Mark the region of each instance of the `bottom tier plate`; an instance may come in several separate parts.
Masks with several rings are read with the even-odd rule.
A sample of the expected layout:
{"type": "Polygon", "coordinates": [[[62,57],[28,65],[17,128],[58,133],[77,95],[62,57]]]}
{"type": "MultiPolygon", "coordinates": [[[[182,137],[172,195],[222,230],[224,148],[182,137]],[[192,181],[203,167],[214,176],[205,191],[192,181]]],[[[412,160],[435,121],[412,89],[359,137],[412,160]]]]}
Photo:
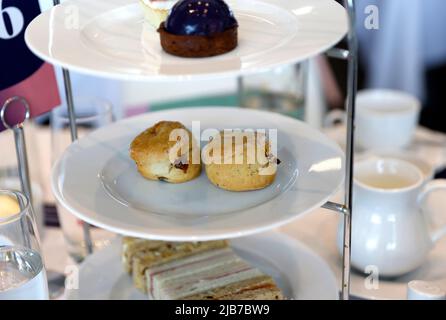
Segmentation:
{"type": "MultiPolygon", "coordinates": [[[[335,277],[325,262],[303,245],[285,235],[275,232],[232,240],[231,245],[241,257],[273,277],[286,296],[291,299],[316,299],[331,300],[338,299],[338,290],[335,277]]],[[[98,300],[143,300],[148,298],[143,294],[133,287],[131,277],[123,271],[120,259],[121,242],[118,238],[113,244],[87,258],[81,266],[79,272],[79,290],[67,290],[67,299],[98,300]]]]}

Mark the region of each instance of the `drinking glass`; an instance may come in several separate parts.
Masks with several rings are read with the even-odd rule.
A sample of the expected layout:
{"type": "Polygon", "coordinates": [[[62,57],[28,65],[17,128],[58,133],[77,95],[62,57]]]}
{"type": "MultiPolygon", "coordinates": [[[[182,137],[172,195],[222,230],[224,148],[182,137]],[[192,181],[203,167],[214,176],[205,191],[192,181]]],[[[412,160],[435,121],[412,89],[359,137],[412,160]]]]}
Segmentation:
{"type": "MultiPolygon", "coordinates": [[[[89,97],[75,97],[76,111],[75,120],[77,125],[79,138],[99,128],[107,125],[113,122],[113,115],[111,103],[104,99],[89,97]]],[[[84,240],[83,225],[84,222],[78,219],[70,213],[62,205],[57,204],[58,215],[59,219],[67,246],[68,254],[77,262],[81,262],[88,254],[86,244],[84,240]]],[[[66,106],[62,106],[53,110],[51,116],[52,138],[52,156],[53,164],[62,154],[72,142],[71,138],[68,113],[66,106]]],[[[109,244],[111,240],[115,237],[115,234],[92,226],[90,230],[94,250],[98,250],[109,244]]]]}
{"type": "Polygon", "coordinates": [[[307,71],[307,62],[295,65],[288,65],[279,67],[272,70],[262,72],[251,75],[247,75],[239,78],[240,92],[240,103],[242,107],[253,109],[272,111],[298,118],[303,118],[304,109],[307,71]]]}
{"type": "Polygon", "coordinates": [[[23,193],[15,191],[0,190],[0,300],[44,300],[48,299],[48,287],[46,274],[41,255],[39,245],[39,238],[33,211],[28,199],[23,193]]]}

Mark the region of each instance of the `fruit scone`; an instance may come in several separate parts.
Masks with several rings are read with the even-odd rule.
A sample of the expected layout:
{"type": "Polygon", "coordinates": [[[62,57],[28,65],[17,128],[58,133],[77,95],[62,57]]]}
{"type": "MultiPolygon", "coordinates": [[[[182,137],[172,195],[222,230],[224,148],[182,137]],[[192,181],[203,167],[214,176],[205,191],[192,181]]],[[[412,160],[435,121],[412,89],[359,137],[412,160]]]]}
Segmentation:
{"type": "Polygon", "coordinates": [[[130,157],[134,160],[140,174],[145,178],[150,180],[161,181],[172,183],[183,183],[197,178],[201,172],[201,165],[199,157],[199,146],[192,134],[184,125],[179,122],[171,121],[161,121],[141,133],[131,142],[130,149],[130,157]],[[198,150],[198,159],[194,159],[195,150],[198,150]]]}
{"type": "Polygon", "coordinates": [[[207,176],[211,183],[222,189],[236,192],[257,190],[265,188],[271,185],[275,181],[278,166],[281,162],[272,151],[272,143],[265,134],[258,132],[252,134],[228,130],[230,131],[223,131],[213,137],[203,149],[202,155],[207,176]]]}

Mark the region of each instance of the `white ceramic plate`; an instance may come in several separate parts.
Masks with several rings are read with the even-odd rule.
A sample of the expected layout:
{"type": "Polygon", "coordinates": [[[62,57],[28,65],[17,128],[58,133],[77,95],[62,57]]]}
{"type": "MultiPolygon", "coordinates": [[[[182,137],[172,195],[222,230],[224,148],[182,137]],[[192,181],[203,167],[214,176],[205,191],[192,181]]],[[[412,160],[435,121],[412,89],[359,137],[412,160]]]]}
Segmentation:
{"type": "MultiPolygon", "coordinates": [[[[270,233],[232,240],[231,245],[240,256],[274,278],[277,284],[288,298],[295,299],[303,299],[334,300],[338,299],[338,292],[335,277],[325,262],[301,244],[284,235],[274,232],[270,233]]],[[[133,287],[131,277],[123,271],[120,256],[121,246],[119,241],[87,258],[80,268],[79,275],[79,289],[66,291],[67,299],[104,300],[142,300],[148,298],[133,287]]]]}
{"type": "Polygon", "coordinates": [[[324,51],[336,44],[347,32],[347,16],[344,8],[332,0],[234,0],[228,1],[239,23],[239,46],[234,51],[220,56],[203,59],[188,59],[171,56],[163,51],[160,45],[159,36],[155,29],[144,22],[143,14],[137,0],[71,0],[42,14],[29,24],[25,35],[26,43],[35,54],[44,60],[80,72],[100,76],[130,80],[189,80],[196,77],[203,77],[244,74],[284,64],[297,62],[324,51]]]}
{"type": "Polygon", "coordinates": [[[297,120],[273,113],[236,108],[211,108],[190,108],[151,113],[122,121],[98,130],[74,143],[68,148],[53,168],[52,177],[52,188],[57,200],[67,209],[80,218],[90,223],[117,233],[136,237],[163,240],[186,241],[222,239],[238,237],[268,230],[286,223],[303,214],[321,206],[341,186],[343,179],[343,154],[339,147],[313,128],[297,120]],[[183,184],[172,184],[144,179],[137,171],[134,163],[129,156],[129,146],[134,137],[160,120],[176,120],[191,128],[193,121],[200,121],[202,131],[211,127],[219,130],[227,128],[278,129],[278,156],[281,161],[275,182],[263,190],[239,193],[222,190],[211,184],[204,173],[198,178],[183,184]]]}
{"type": "MultiPolygon", "coordinates": [[[[366,274],[355,271],[351,272],[351,293],[353,297],[365,299],[394,300],[405,300],[407,293],[407,283],[413,280],[420,280],[430,282],[446,291],[446,238],[443,238],[433,249],[429,254],[424,264],[416,270],[406,275],[392,279],[379,279],[379,282],[373,282],[379,286],[375,287],[369,286],[370,282],[366,274]]],[[[323,209],[319,209],[296,223],[285,226],[281,231],[307,245],[325,260],[329,265],[340,283],[342,274],[341,259],[336,246],[336,238],[338,223],[338,215],[323,209]]],[[[446,217],[444,209],[444,192],[441,191],[437,194],[433,194],[428,201],[433,210],[433,217],[439,226],[446,221],[446,217]]]]}

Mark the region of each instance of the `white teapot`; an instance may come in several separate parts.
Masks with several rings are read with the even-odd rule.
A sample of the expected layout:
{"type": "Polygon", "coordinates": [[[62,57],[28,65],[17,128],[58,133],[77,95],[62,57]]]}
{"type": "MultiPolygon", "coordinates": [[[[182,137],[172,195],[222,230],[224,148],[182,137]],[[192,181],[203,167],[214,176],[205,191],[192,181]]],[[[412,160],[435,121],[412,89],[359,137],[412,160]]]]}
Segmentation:
{"type": "MultiPolygon", "coordinates": [[[[446,189],[446,180],[437,180],[426,183],[423,173],[416,166],[402,160],[374,158],[358,162],[355,166],[351,247],[352,251],[351,258],[352,266],[363,272],[370,266],[376,266],[380,276],[395,277],[409,272],[420,266],[435,243],[446,234],[446,226],[432,233],[428,225],[429,220],[423,209],[425,199],[433,190],[446,189]]],[[[342,222],[338,229],[338,249],[342,249],[343,227],[342,222]]]]}

